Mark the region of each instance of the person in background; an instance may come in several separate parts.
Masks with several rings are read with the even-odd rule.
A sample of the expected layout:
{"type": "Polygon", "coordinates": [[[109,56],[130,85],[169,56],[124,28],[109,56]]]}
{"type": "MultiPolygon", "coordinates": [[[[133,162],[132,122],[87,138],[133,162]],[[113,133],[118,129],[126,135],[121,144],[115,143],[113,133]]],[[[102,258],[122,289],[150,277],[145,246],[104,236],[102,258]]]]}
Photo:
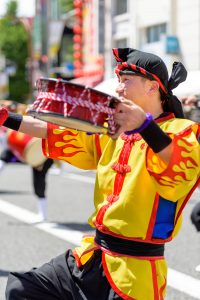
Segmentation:
{"type": "Polygon", "coordinates": [[[46,177],[49,170],[53,164],[54,163],[53,159],[48,158],[43,164],[37,167],[32,167],[32,179],[33,183],[34,193],[37,198],[38,210],[38,216],[35,221],[36,222],[43,222],[47,220],[47,205],[48,203],[46,193],[46,177]]]}
{"type": "Polygon", "coordinates": [[[96,229],[94,236],[84,236],[79,247],[69,250],[40,267],[25,273],[14,272],[9,275],[6,292],[6,300],[40,299],[51,300],[59,299],[88,300],[114,300],[118,299],[159,300],[164,299],[166,293],[167,279],[167,265],[164,255],[165,244],[173,239],[180,230],[183,210],[192,192],[198,184],[200,179],[200,150],[198,139],[200,132],[200,125],[184,118],[181,104],[171,91],[186,79],[187,73],[183,65],[178,62],[174,62],[170,78],[165,64],[159,56],[130,48],[114,48],[113,52],[117,65],[115,70],[119,80],[117,91],[120,100],[116,106],[114,116],[117,129],[113,135],[89,135],[85,132],[68,129],[43,122],[30,117],[8,114],[5,108],[0,110],[0,119],[2,125],[39,137],[43,139],[43,148],[47,156],[56,159],[60,158],[79,168],[97,170],[94,192],[94,212],[89,219],[89,224],[96,229]],[[76,147],[74,154],[69,146],[64,148],[56,146],[68,140],[76,147]]]}
{"type": "MultiPolygon", "coordinates": [[[[3,127],[1,127],[0,132],[0,171],[2,171],[7,163],[18,162],[20,161],[18,159],[14,154],[9,148],[7,141],[7,128],[3,127]]],[[[0,105],[3,106],[7,107],[9,111],[16,112],[17,103],[15,101],[5,100],[0,100],[0,105]]]]}
{"type": "Polygon", "coordinates": [[[200,123],[200,95],[189,95],[181,98],[185,115],[187,118],[193,120],[195,122],[200,123]]]}
{"type": "Polygon", "coordinates": [[[19,162],[18,158],[14,155],[14,154],[9,148],[7,144],[7,136],[6,129],[5,131],[3,127],[0,129],[2,129],[0,133],[0,142],[1,146],[0,155],[0,171],[2,171],[7,163],[10,163],[19,162]]]}
{"type": "MultiPolygon", "coordinates": [[[[53,159],[48,158],[43,160],[43,163],[37,166],[33,166],[29,164],[31,168],[32,172],[32,178],[33,192],[37,199],[38,214],[34,222],[43,222],[47,220],[47,206],[46,187],[47,185],[46,180],[47,174],[49,170],[54,163],[53,159]]],[[[7,142],[9,134],[6,132],[6,128],[4,128],[4,138],[4,148],[0,156],[0,169],[2,169],[6,164],[10,162],[21,161],[21,157],[14,154],[12,150],[15,145],[9,146],[9,143],[7,142]]],[[[22,115],[25,115],[27,109],[27,105],[13,101],[9,100],[1,100],[0,104],[5,107],[11,112],[16,112],[22,115]]]]}
{"type": "MultiPolygon", "coordinates": [[[[189,95],[181,98],[183,105],[184,110],[186,111],[187,117],[188,118],[196,122],[200,123],[200,96],[198,95],[189,95]]],[[[198,201],[193,208],[190,217],[191,217],[191,221],[198,233],[199,231],[200,233],[200,201],[198,201]]],[[[196,266],[195,270],[198,272],[200,272],[200,264],[196,266]]],[[[200,184],[199,186],[199,192],[200,190],[200,184]]]]}

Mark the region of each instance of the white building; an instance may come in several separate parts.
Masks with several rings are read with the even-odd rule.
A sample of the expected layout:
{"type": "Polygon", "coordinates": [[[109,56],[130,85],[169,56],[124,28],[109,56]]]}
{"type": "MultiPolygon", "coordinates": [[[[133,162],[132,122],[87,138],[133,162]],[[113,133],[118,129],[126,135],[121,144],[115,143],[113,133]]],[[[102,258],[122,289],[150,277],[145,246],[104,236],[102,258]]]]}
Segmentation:
{"type": "Polygon", "coordinates": [[[105,39],[104,43],[105,47],[105,77],[108,78],[113,75],[112,66],[113,62],[111,50],[112,47],[130,47],[140,49],[148,52],[152,52],[162,57],[170,71],[173,61],[178,60],[183,62],[188,71],[200,70],[200,1],[198,0],[137,0],[99,0],[100,3],[104,2],[105,18],[105,39]]]}

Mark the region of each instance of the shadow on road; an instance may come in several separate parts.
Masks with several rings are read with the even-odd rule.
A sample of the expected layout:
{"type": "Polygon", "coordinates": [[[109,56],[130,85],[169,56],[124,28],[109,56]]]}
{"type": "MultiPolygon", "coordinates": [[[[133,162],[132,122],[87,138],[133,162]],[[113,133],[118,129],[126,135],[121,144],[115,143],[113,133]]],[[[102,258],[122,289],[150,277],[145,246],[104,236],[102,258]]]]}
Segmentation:
{"type": "Polygon", "coordinates": [[[85,223],[57,223],[58,225],[66,227],[71,229],[74,230],[86,232],[87,231],[94,231],[94,227],[93,229],[89,224],[85,223]]]}
{"type": "Polygon", "coordinates": [[[90,233],[94,232],[94,228],[92,228],[89,224],[85,223],[65,223],[52,221],[45,223],[47,222],[34,222],[30,224],[25,223],[27,222],[15,221],[9,221],[8,224],[10,226],[14,226],[25,227],[29,226],[32,227],[36,225],[36,226],[41,224],[42,225],[43,223],[45,227],[45,224],[49,224],[51,228],[59,228],[65,230],[65,229],[69,229],[77,231],[86,232],[90,232],[90,233]]]}
{"type": "Polygon", "coordinates": [[[23,195],[27,194],[31,194],[31,192],[29,191],[16,191],[12,190],[14,191],[8,190],[0,190],[0,195],[3,194],[8,194],[13,195],[11,194],[16,195],[25,194],[23,195]]]}
{"type": "Polygon", "coordinates": [[[0,277],[7,277],[9,275],[10,271],[5,270],[1,270],[0,268],[0,277]]]}

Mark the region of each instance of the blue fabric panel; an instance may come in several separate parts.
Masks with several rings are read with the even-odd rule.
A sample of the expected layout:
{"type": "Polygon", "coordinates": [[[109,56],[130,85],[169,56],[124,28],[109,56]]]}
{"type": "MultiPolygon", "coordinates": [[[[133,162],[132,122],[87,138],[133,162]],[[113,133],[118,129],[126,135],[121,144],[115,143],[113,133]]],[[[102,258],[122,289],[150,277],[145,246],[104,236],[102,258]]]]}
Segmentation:
{"type": "Polygon", "coordinates": [[[170,201],[161,197],[159,197],[159,201],[157,213],[156,217],[156,221],[155,223],[152,237],[155,238],[159,238],[164,239],[168,238],[171,234],[174,228],[174,221],[177,203],[175,202],[170,201]]]}

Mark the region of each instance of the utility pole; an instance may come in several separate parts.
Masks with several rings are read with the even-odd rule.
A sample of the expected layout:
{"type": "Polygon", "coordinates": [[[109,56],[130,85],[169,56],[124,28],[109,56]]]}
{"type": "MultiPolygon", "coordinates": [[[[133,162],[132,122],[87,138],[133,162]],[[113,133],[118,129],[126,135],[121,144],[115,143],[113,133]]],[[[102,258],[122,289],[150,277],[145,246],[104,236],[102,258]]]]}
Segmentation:
{"type": "Polygon", "coordinates": [[[48,56],[47,64],[46,69],[47,67],[47,75],[49,78],[50,74],[51,63],[50,56],[50,30],[51,14],[51,0],[47,0],[47,31],[46,42],[47,46],[46,44],[47,50],[47,58],[48,56]]]}
{"type": "Polygon", "coordinates": [[[51,10],[51,1],[49,0],[41,0],[41,8],[42,26],[42,58],[41,58],[43,65],[43,70],[46,76],[48,77],[50,72],[50,62],[49,57],[50,59],[49,52],[49,33],[51,10]]]}
{"type": "Polygon", "coordinates": [[[111,51],[112,39],[112,15],[111,17],[112,11],[112,5],[111,0],[105,0],[105,42],[104,46],[105,50],[105,79],[107,79],[111,77],[112,75],[112,55],[111,51]]]}

